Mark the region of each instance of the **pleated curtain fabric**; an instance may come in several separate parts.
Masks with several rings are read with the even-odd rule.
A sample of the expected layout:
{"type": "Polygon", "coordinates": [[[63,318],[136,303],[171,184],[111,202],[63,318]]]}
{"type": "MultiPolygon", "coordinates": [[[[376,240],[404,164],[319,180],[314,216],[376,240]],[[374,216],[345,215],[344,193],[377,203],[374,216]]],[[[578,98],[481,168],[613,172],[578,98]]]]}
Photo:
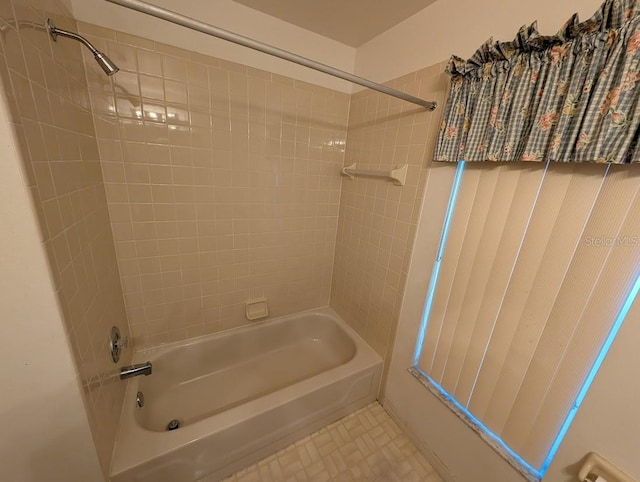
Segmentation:
{"type": "Polygon", "coordinates": [[[581,23],[577,15],[572,16],[557,34],[552,36],[540,36],[535,22],[530,26],[523,26],[512,42],[494,42],[491,38],[468,60],[453,56],[447,70],[451,77],[451,89],[446,106],[434,157],[436,161],[535,161],[625,163],[640,161],[640,152],[636,148],[640,115],[640,0],[607,0],[590,19],[581,23]]]}

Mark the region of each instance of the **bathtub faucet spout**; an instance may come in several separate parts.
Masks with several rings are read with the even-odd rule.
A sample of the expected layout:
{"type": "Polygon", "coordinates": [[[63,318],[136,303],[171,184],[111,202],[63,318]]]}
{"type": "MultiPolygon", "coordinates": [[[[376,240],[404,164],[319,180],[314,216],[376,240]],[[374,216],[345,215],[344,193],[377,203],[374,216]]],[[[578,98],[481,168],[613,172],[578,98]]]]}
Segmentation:
{"type": "Polygon", "coordinates": [[[137,376],[142,375],[148,376],[152,374],[152,362],[148,361],[144,363],[127,366],[121,368],[120,373],[120,379],[126,379],[137,376]]]}

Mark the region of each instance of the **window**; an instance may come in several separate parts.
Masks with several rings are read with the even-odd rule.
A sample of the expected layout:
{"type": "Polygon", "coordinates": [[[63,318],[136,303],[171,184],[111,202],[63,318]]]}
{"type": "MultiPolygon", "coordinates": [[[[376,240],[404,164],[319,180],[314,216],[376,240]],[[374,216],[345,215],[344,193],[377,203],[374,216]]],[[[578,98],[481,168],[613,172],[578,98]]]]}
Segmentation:
{"type": "Polygon", "coordinates": [[[537,478],[543,475],[640,287],[640,167],[593,164],[471,164],[462,162],[451,167],[457,171],[425,307],[424,325],[417,341],[414,372],[451,401],[454,409],[496,442],[503,454],[537,478]]]}

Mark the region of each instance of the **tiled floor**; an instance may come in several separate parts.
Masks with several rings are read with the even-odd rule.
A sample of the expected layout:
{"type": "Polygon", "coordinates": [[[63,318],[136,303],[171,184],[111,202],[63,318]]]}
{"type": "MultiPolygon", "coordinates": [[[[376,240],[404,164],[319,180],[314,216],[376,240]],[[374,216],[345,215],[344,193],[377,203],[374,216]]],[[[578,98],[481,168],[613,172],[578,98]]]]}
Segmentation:
{"type": "Polygon", "coordinates": [[[224,482],[338,482],[366,481],[385,482],[389,481],[408,482],[442,482],[441,478],[436,474],[429,464],[378,403],[374,402],[366,407],[310,435],[275,454],[227,478],[224,482]]]}

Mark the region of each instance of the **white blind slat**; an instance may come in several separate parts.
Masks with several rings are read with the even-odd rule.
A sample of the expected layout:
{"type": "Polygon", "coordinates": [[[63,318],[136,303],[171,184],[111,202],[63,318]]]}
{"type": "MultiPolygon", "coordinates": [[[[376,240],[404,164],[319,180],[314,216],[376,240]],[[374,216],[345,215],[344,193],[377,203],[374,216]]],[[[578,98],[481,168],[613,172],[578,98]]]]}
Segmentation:
{"type": "MultiPolygon", "coordinates": [[[[596,248],[587,244],[585,237],[598,231],[617,233],[626,215],[630,200],[634,197],[638,186],[637,182],[622,179],[621,173],[610,173],[605,180],[597,201],[563,284],[558,293],[554,307],[548,318],[545,328],[521,388],[515,401],[504,432],[505,440],[509,440],[513,448],[521,448],[529,434],[566,347],[593,292],[610,250],[606,247],[596,248]]],[[[567,398],[571,399],[576,394],[566,393],[567,398]]],[[[616,315],[612,313],[609,319],[616,315]]]]}
{"type": "Polygon", "coordinates": [[[482,297],[481,304],[471,338],[472,342],[467,352],[459,379],[455,394],[456,399],[466,407],[469,401],[485,356],[489,341],[494,329],[496,318],[505,295],[514,265],[531,212],[545,175],[545,169],[538,166],[534,168],[524,165],[508,166],[509,172],[518,174],[511,179],[514,183],[515,196],[511,200],[507,217],[501,231],[495,230],[496,237],[501,236],[494,240],[497,247],[495,259],[488,274],[487,285],[482,297]]]}
{"type": "Polygon", "coordinates": [[[523,310],[519,320],[512,320],[519,324],[506,357],[508,363],[503,366],[496,385],[485,420],[497,433],[502,435],[506,444],[510,442],[502,432],[537,345],[571,261],[601,186],[604,172],[603,165],[588,165],[574,169],[564,200],[557,200],[561,206],[555,223],[546,240],[540,240],[546,244],[538,264],[529,268],[535,272],[535,277],[527,295],[523,310]]]}
{"type": "MultiPolygon", "coordinates": [[[[534,468],[541,466],[628,294],[640,270],[640,248],[637,228],[640,224],[640,166],[550,164],[546,169],[539,165],[474,165],[466,165],[459,188],[423,340],[417,365],[534,468]],[[593,240],[609,244],[597,247],[593,240]]],[[[451,186],[437,189],[430,178],[431,190],[444,198],[451,186]]]]}
{"type": "MultiPolygon", "coordinates": [[[[494,193],[499,173],[499,169],[482,169],[478,182],[478,186],[466,230],[463,236],[463,243],[452,286],[447,309],[443,322],[443,327],[437,348],[432,369],[433,377],[444,387],[443,379],[445,368],[449,366],[449,356],[452,345],[460,343],[460,332],[459,328],[460,314],[464,305],[462,303],[470,279],[473,266],[478,253],[479,240],[489,212],[490,203],[486,201],[490,199],[494,193]]],[[[463,324],[467,322],[471,320],[464,320],[463,324]]]]}
{"type": "Polygon", "coordinates": [[[562,206],[558,201],[558,195],[564,198],[572,180],[572,172],[553,167],[549,168],[521,247],[506,294],[498,315],[493,335],[488,347],[484,362],[479,374],[475,390],[472,394],[469,406],[471,412],[482,420],[494,432],[495,428],[485,420],[485,415],[490,406],[495,388],[499,381],[499,376],[504,366],[508,363],[507,356],[523,312],[528,295],[535,280],[536,270],[542,259],[548,239],[562,206]]]}
{"type": "MultiPolygon", "coordinates": [[[[535,462],[543,459],[550,434],[556,434],[573,402],[575,397],[595,359],[633,283],[638,275],[638,269],[640,265],[640,249],[617,244],[613,249],[598,280],[591,298],[567,348],[526,444],[521,453],[535,462]],[[574,397],[567,397],[567,393],[572,393],[574,397]]],[[[640,196],[636,195],[631,210],[618,234],[635,233],[640,225],[640,196]]]]}
{"type": "Polygon", "coordinates": [[[442,387],[450,393],[455,393],[468,351],[470,344],[474,343],[473,335],[484,295],[486,291],[491,269],[497,255],[499,244],[496,240],[501,238],[506,219],[509,213],[511,204],[515,195],[519,171],[508,169],[504,166],[500,166],[497,170],[498,177],[495,182],[490,204],[487,204],[489,215],[484,217],[482,229],[477,241],[477,252],[483,254],[475,257],[472,263],[472,269],[469,281],[464,292],[464,297],[460,302],[461,308],[457,323],[456,331],[446,365],[446,369],[442,381],[442,387]]]}
{"type": "Polygon", "coordinates": [[[447,307],[464,239],[464,233],[469,220],[481,172],[479,169],[465,169],[460,182],[459,193],[451,223],[446,248],[441,263],[440,272],[433,300],[419,366],[426,373],[431,374],[436,351],[443,327],[443,322],[447,307]]]}

